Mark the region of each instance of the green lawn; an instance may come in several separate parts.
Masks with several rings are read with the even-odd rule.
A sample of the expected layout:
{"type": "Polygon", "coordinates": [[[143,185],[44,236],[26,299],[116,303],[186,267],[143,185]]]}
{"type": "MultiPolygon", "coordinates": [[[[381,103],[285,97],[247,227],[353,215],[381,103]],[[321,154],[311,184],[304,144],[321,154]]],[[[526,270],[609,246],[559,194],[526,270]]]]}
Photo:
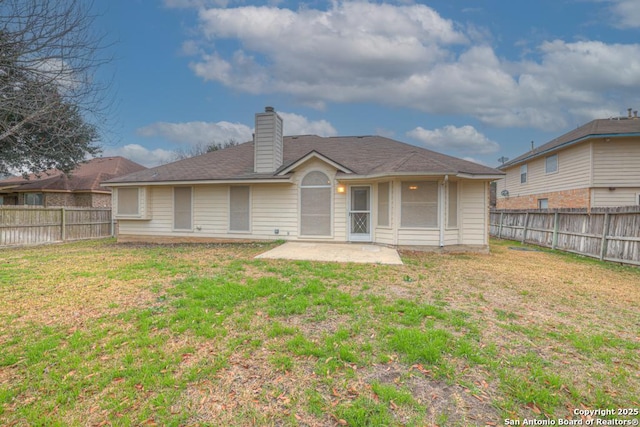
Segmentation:
{"type": "MultiPolygon", "coordinates": [[[[179,245],[118,245],[113,239],[18,249],[0,249],[0,425],[136,425],[447,426],[500,425],[526,419],[580,419],[573,410],[640,408],[640,269],[623,267],[554,252],[513,250],[517,242],[493,241],[491,255],[444,255],[402,252],[404,266],[365,265],[252,259],[273,244],[179,245]]],[[[632,416],[593,417],[632,420],[632,416]]]]}

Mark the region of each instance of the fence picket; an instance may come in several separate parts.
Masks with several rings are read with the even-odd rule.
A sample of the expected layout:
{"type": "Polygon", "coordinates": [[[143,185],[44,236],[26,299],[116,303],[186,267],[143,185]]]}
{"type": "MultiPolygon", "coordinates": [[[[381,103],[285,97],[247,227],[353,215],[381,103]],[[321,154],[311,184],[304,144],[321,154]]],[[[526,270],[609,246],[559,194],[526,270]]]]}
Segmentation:
{"type": "Polygon", "coordinates": [[[640,265],[640,206],[614,208],[592,208],[588,213],[586,209],[528,210],[491,210],[490,235],[513,240],[521,229],[522,231],[521,242],[534,244],[605,260],[636,265],[640,265]],[[552,236],[550,243],[548,237],[552,236]],[[522,222],[525,226],[519,226],[522,222]]]}
{"type": "Polygon", "coordinates": [[[0,246],[26,245],[106,237],[113,236],[113,231],[110,208],[82,208],[78,207],[48,208],[24,206],[0,206],[0,246]]]}

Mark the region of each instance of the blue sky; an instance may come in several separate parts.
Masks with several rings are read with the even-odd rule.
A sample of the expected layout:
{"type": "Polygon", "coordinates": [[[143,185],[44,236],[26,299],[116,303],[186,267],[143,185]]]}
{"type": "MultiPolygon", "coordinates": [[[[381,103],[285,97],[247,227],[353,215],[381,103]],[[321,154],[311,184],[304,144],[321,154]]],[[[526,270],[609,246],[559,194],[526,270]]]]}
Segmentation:
{"type": "Polygon", "coordinates": [[[286,134],[351,135],[377,134],[495,167],[502,155],[513,159],[529,149],[532,141],[538,146],[592,119],[626,115],[627,108],[640,109],[640,0],[455,0],[367,2],[361,1],[288,1],[252,2],[248,0],[112,0],[102,6],[97,24],[114,43],[110,50],[115,59],[100,72],[111,76],[114,104],[104,145],[104,155],[122,155],[151,167],[169,160],[173,150],[188,150],[192,144],[250,140],[255,113],[271,105],[283,116],[286,134]]]}

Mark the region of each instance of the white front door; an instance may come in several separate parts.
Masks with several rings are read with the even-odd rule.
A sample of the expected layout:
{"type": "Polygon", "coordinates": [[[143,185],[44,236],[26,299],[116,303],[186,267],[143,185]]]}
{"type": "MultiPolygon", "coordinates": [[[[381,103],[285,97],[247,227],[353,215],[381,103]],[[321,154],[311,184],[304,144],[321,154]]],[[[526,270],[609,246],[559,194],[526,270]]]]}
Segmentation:
{"type": "Polygon", "coordinates": [[[371,203],[370,198],[371,190],[371,186],[350,186],[349,221],[349,241],[372,242],[371,227],[371,203]]]}

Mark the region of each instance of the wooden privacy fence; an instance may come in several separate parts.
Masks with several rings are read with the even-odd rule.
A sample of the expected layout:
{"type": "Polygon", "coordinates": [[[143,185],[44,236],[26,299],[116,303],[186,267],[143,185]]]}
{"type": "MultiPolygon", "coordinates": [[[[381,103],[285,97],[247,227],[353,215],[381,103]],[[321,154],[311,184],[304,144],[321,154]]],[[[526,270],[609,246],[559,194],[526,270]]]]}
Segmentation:
{"type": "Polygon", "coordinates": [[[71,207],[49,208],[21,206],[1,206],[0,211],[0,246],[27,245],[96,238],[112,236],[111,208],[87,208],[71,207]]]}
{"type": "Polygon", "coordinates": [[[491,210],[490,234],[495,237],[519,241],[597,258],[601,260],[640,265],[640,206],[615,208],[592,208],[588,213],[586,209],[530,210],[491,210]]]}

